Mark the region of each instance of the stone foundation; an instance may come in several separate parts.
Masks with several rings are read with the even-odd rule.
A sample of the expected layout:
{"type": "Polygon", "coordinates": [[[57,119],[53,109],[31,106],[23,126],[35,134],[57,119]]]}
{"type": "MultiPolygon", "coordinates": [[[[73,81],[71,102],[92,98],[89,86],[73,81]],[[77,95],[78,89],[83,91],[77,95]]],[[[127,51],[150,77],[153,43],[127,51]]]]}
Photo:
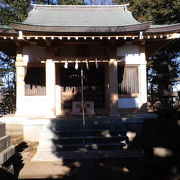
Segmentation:
{"type": "MultiPolygon", "coordinates": [[[[10,145],[10,136],[6,135],[5,127],[5,123],[0,123],[0,167],[3,168],[5,163],[14,155],[15,151],[15,147],[12,145],[10,145]]],[[[12,166],[12,164],[9,165],[12,166]]],[[[10,169],[12,169],[11,167],[10,169]]]]}

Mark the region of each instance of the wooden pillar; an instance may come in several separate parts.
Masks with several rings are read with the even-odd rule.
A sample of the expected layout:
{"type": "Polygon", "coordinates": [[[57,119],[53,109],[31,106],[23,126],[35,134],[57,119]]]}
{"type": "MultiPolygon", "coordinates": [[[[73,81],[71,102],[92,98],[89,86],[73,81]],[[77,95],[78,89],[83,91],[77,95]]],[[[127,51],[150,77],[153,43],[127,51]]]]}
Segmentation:
{"type": "Polygon", "coordinates": [[[27,65],[28,64],[23,61],[23,59],[22,48],[19,48],[18,51],[18,53],[16,57],[16,64],[15,62],[16,70],[16,115],[23,115],[22,109],[25,92],[25,84],[24,80],[25,76],[25,70],[27,69],[25,69],[27,65]]]}
{"type": "Polygon", "coordinates": [[[109,65],[107,64],[105,64],[105,71],[104,75],[105,83],[104,87],[105,89],[105,104],[106,112],[110,112],[110,104],[109,99],[110,101],[109,94],[109,65]]]}
{"type": "Polygon", "coordinates": [[[119,114],[118,105],[118,65],[116,59],[110,59],[109,62],[109,95],[110,101],[109,99],[110,105],[110,116],[117,116],[119,114]]]}
{"type": "Polygon", "coordinates": [[[47,106],[49,113],[47,114],[51,117],[54,117],[55,115],[56,110],[55,105],[55,64],[53,60],[51,59],[47,59],[46,62],[46,92],[47,102],[48,102],[47,106]]]}
{"type": "Polygon", "coordinates": [[[60,70],[60,64],[56,64],[55,70],[56,68],[56,80],[55,91],[55,95],[56,103],[55,101],[56,105],[56,116],[58,116],[62,114],[61,101],[61,93],[60,78],[60,73],[61,75],[60,70]]]}
{"type": "Polygon", "coordinates": [[[140,46],[140,54],[141,64],[139,66],[139,75],[140,89],[140,93],[141,103],[142,109],[145,109],[143,110],[147,109],[147,80],[146,67],[147,61],[146,63],[145,49],[144,44],[140,46]]]}
{"type": "Polygon", "coordinates": [[[56,90],[55,94],[56,100],[55,98],[56,108],[56,114],[57,116],[62,114],[61,105],[61,87],[58,85],[55,86],[55,92],[56,90]]]}

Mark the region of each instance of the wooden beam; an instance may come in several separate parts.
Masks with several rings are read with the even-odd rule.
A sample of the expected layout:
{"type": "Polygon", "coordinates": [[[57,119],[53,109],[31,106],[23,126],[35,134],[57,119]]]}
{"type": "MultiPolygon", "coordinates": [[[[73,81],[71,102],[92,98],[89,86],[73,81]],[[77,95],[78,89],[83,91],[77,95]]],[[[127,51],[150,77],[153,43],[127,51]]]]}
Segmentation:
{"type": "Polygon", "coordinates": [[[83,44],[81,45],[95,44],[100,44],[100,42],[92,41],[70,41],[72,42],[68,41],[70,42],[66,41],[62,43],[65,43],[63,44],[70,45],[74,45],[72,44],[76,45],[80,45],[83,44]]]}

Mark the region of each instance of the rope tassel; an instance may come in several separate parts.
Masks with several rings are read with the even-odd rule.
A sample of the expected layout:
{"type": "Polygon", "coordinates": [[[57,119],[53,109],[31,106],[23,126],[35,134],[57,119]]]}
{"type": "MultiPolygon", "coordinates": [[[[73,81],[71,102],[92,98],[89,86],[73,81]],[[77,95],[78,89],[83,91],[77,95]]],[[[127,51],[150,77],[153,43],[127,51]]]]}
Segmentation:
{"type": "Polygon", "coordinates": [[[86,61],[86,69],[89,70],[89,66],[87,58],[86,61]]]}
{"type": "Polygon", "coordinates": [[[76,58],[75,64],[75,68],[77,71],[78,67],[78,62],[76,58]]]}
{"type": "Polygon", "coordinates": [[[98,64],[97,59],[96,57],[95,62],[96,69],[98,69],[98,64]]]}
{"type": "Polygon", "coordinates": [[[68,67],[68,61],[66,60],[64,64],[64,68],[67,69],[68,67]]]}

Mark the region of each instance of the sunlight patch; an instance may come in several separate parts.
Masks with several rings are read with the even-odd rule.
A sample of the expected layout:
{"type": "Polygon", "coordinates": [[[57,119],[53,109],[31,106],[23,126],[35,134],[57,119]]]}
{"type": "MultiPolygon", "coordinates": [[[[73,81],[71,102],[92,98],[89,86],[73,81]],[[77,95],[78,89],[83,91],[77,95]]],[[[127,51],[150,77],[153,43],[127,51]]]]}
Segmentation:
{"type": "Polygon", "coordinates": [[[125,167],[123,167],[122,170],[122,172],[127,173],[129,173],[129,169],[125,167]]]}
{"type": "Polygon", "coordinates": [[[180,127],[180,120],[178,120],[177,123],[180,127]]]}
{"type": "Polygon", "coordinates": [[[158,157],[165,158],[163,157],[168,157],[172,156],[173,153],[172,152],[170,149],[159,147],[155,147],[154,150],[154,155],[158,157]]]}
{"type": "Polygon", "coordinates": [[[128,131],[126,134],[126,135],[129,139],[130,142],[132,142],[136,136],[136,132],[134,132],[128,131]]]}

